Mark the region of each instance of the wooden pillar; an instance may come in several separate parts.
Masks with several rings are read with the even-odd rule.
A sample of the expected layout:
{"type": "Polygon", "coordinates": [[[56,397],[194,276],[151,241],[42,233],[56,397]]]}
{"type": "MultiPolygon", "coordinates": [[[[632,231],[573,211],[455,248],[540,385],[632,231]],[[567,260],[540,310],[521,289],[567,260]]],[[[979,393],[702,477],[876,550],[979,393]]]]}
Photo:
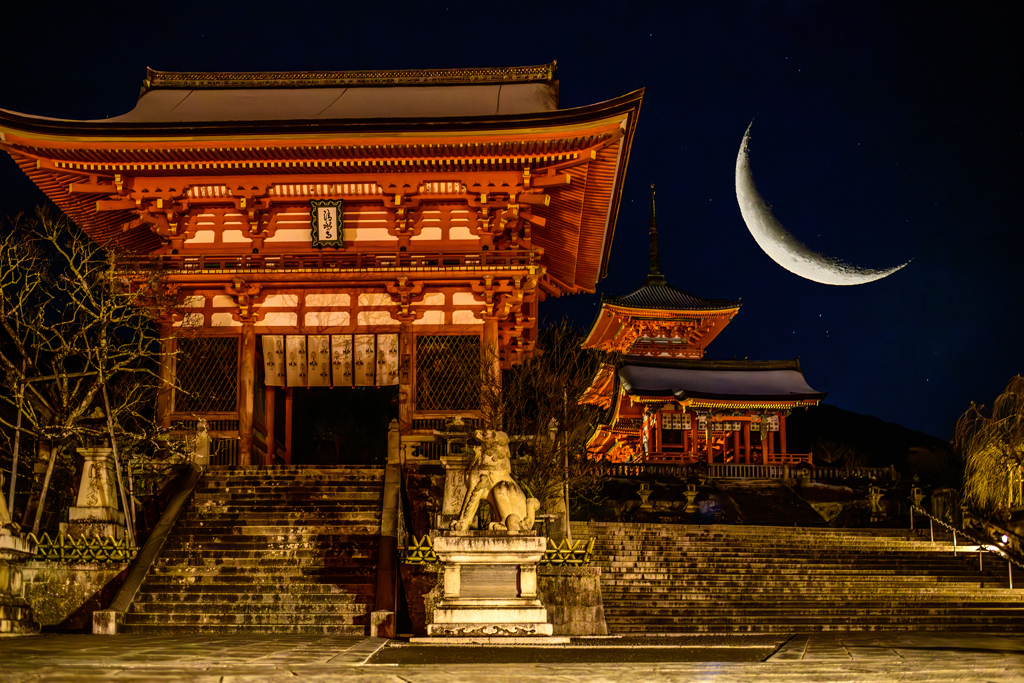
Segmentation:
{"type": "Polygon", "coordinates": [[[267,447],[265,466],[269,467],[274,465],[275,451],[275,408],[276,388],[268,385],[265,389],[265,419],[267,447]]]}
{"type": "Polygon", "coordinates": [[[752,464],[751,442],[750,433],[750,422],[746,420],[743,424],[743,444],[745,464],[752,464]]]}
{"type": "Polygon", "coordinates": [[[161,329],[160,353],[158,374],[160,384],[157,396],[157,414],[158,426],[169,429],[171,425],[172,399],[172,388],[174,381],[174,353],[176,349],[176,340],[171,337],[173,330],[169,325],[163,325],[161,329]]]}
{"type": "Polygon", "coordinates": [[[239,373],[239,392],[238,401],[239,465],[248,466],[252,464],[254,390],[255,391],[255,355],[256,339],[253,321],[243,321],[241,335],[239,373]]]}
{"type": "Polygon", "coordinates": [[[787,453],[786,426],[786,417],[783,413],[779,415],[780,429],[779,433],[780,437],[780,452],[784,454],[787,453]]]}
{"type": "Polygon", "coordinates": [[[497,406],[497,401],[500,401],[501,383],[501,369],[499,355],[499,348],[498,323],[497,319],[490,317],[485,317],[483,327],[481,342],[482,363],[484,369],[485,383],[484,392],[490,395],[490,399],[486,396],[482,396],[482,408],[485,412],[492,406],[497,406]]]}
{"type": "Polygon", "coordinates": [[[733,434],[733,462],[739,464],[740,462],[740,448],[739,431],[734,429],[733,434]]]}
{"type": "Polygon", "coordinates": [[[399,433],[406,433],[412,429],[413,423],[414,399],[414,387],[413,383],[414,369],[414,339],[411,320],[402,320],[399,330],[399,344],[400,354],[399,377],[399,433]]]}
{"type": "Polygon", "coordinates": [[[284,456],[285,464],[290,465],[292,461],[292,443],[293,421],[292,417],[293,411],[293,387],[286,387],[285,392],[285,452],[284,456]]]}
{"type": "Polygon", "coordinates": [[[653,426],[654,438],[654,453],[662,453],[661,433],[662,421],[660,410],[659,412],[654,414],[653,426]]]}
{"type": "MultiPolygon", "coordinates": [[[[764,457],[764,464],[768,464],[769,456],[774,455],[774,433],[769,428],[765,432],[766,438],[762,441],[766,441],[762,445],[762,450],[764,457]]],[[[762,419],[767,420],[769,415],[765,414],[762,419]]]]}

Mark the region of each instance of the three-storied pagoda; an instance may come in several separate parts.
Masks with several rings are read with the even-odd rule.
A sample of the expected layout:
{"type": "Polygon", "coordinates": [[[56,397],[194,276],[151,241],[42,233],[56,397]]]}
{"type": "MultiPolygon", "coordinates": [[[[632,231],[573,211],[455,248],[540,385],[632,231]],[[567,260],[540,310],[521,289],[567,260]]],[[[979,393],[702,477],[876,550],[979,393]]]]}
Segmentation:
{"type": "Polygon", "coordinates": [[[816,405],[826,394],[814,391],[805,381],[798,361],[717,361],[704,359],[705,349],[739,311],[740,301],[713,300],[695,296],[669,285],[661,273],[653,187],[651,187],[649,273],[642,287],[624,296],[604,299],[583,346],[621,355],[618,361],[602,365],[581,400],[607,409],[608,414],[589,442],[592,456],[618,462],[676,463],[793,464],[811,461],[811,454],[792,454],[787,451],[786,414],[794,408],[816,405]]]}
{"type": "Polygon", "coordinates": [[[600,104],[559,110],[555,63],[536,67],[355,72],[199,73],[148,72],[136,108],[120,117],[91,121],[58,120],[0,110],[0,145],[49,197],[101,245],[114,245],[137,255],[139,268],[161,268],[186,303],[180,313],[161,322],[166,337],[182,351],[161,370],[178,388],[161,395],[159,413],[162,424],[210,422],[215,435],[238,439],[231,461],[244,465],[292,461],[292,397],[307,388],[398,386],[398,419],[403,433],[428,428],[447,415],[479,415],[479,389],[466,380],[466,368],[481,360],[496,372],[529,356],[536,338],[537,306],[545,297],[592,291],[606,272],[623,181],[643,92],[638,91],[600,104]],[[174,339],[174,327],[194,328],[174,339]]]}

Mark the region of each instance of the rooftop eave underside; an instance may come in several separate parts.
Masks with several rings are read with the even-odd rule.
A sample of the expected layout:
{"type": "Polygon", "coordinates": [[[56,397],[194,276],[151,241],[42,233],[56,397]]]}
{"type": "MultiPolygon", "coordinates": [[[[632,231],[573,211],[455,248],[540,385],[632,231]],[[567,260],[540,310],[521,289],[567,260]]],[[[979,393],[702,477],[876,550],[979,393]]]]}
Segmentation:
{"type": "Polygon", "coordinates": [[[773,402],[784,403],[797,403],[805,401],[820,401],[826,397],[828,393],[820,392],[801,394],[786,394],[782,395],[760,394],[719,394],[680,390],[675,391],[669,390],[637,390],[623,382],[624,393],[637,398],[661,398],[672,399],[682,402],[689,400],[696,400],[720,402],[753,403],[773,402]]]}

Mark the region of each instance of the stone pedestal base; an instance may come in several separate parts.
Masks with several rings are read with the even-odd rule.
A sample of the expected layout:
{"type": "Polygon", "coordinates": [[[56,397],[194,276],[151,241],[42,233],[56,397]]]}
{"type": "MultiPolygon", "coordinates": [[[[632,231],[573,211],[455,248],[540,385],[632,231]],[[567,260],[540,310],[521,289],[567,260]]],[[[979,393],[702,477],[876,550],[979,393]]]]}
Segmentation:
{"type": "Polygon", "coordinates": [[[24,597],[24,586],[22,580],[21,565],[34,555],[34,548],[32,543],[25,539],[11,535],[7,530],[0,530],[0,635],[29,634],[39,633],[39,626],[34,617],[31,607],[24,597]]]}
{"type": "Polygon", "coordinates": [[[533,535],[516,535],[493,532],[434,532],[433,548],[444,565],[443,596],[433,613],[433,622],[427,626],[427,636],[449,638],[514,638],[551,637],[553,630],[547,619],[547,612],[537,595],[537,565],[546,547],[546,538],[533,535]]]}
{"type": "Polygon", "coordinates": [[[118,540],[126,534],[125,517],[124,513],[111,507],[70,507],[68,514],[67,534],[76,538],[82,537],[93,538],[113,538],[118,540]]]}

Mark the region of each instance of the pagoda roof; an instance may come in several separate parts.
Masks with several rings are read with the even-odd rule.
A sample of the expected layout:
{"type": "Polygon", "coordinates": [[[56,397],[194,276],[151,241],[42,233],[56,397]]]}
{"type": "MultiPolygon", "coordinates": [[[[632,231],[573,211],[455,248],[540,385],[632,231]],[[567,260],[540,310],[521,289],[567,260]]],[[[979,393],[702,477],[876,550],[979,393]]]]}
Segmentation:
{"type": "Polygon", "coordinates": [[[172,123],[226,121],[334,120],[392,118],[440,118],[522,114],[557,110],[558,104],[558,85],[554,78],[555,63],[539,66],[484,69],[453,69],[378,71],[247,72],[163,72],[149,69],[136,107],[129,113],[103,120],[112,123],[172,123]]]}
{"type": "Polygon", "coordinates": [[[659,310],[664,311],[711,311],[736,309],[741,306],[741,302],[722,299],[707,299],[691,294],[664,282],[654,283],[649,282],[631,293],[617,297],[607,297],[603,299],[603,303],[624,308],[659,310]]]}
{"type": "MultiPolygon", "coordinates": [[[[629,155],[644,90],[588,106],[558,110],[554,63],[537,67],[364,72],[181,73],[149,71],[137,107],[127,114],[103,120],[77,121],[36,116],[0,109],[0,145],[32,180],[94,240],[144,254],[161,248],[161,238],[139,221],[139,209],[125,201],[133,181],[160,179],[159,192],[181,194],[192,185],[216,184],[229,187],[281,183],[366,182],[386,176],[381,182],[416,185],[443,172],[452,179],[514,174],[520,179],[509,183],[511,193],[539,187],[552,187],[550,204],[534,207],[533,243],[541,249],[547,294],[592,292],[606,273],[629,155]]],[[[467,181],[468,193],[486,192],[486,182],[479,187],[467,181]]]]}
{"type": "Polygon", "coordinates": [[[818,402],[827,395],[810,387],[805,380],[798,360],[784,361],[696,361],[626,357],[619,364],[618,377],[624,392],[635,397],[670,397],[681,401],[699,399],[708,401],[767,402],[818,402]]]}

